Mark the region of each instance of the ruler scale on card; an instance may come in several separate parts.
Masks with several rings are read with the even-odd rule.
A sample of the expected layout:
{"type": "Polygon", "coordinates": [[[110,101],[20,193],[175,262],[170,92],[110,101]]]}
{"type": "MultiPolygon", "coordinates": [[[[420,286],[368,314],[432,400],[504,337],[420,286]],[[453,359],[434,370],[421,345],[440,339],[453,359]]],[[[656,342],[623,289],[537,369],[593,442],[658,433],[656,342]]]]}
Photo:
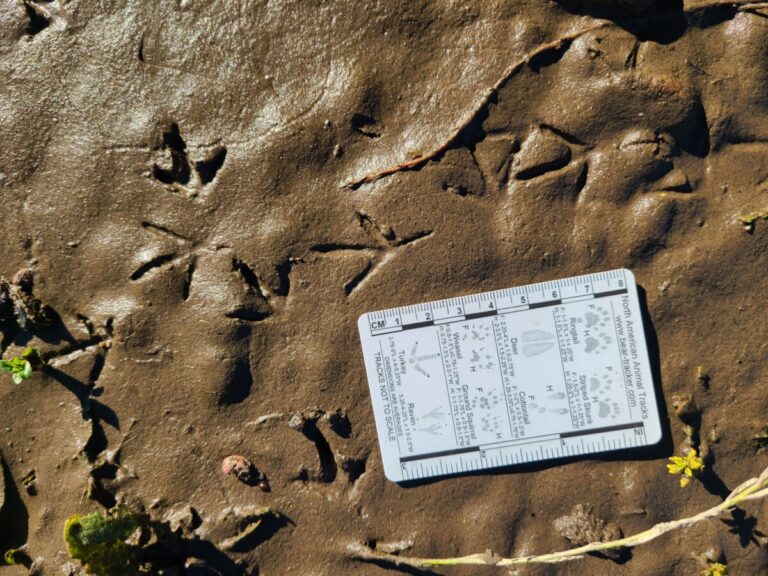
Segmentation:
{"type": "Polygon", "coordinates": [[[662,436],[635,279],[628,269],[610,271],[363,314],[358,323],[385,472],[388,479],[398,482],[656,444],[662,436]]]}

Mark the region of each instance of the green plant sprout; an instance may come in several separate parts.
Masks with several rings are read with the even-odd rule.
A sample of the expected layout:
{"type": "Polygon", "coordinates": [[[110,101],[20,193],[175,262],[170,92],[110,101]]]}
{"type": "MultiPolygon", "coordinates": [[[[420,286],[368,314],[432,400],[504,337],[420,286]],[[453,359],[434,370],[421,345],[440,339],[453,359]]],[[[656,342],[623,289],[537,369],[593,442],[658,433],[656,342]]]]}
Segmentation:
{"type": "Polygon", "coordinates": [[[69,555],[83,564],[89,573],[101,576],[117,576],[125,574],[137,574],[142,556],[141,548],[129,541],[136,532],[149,524],[149,519],[146,515],[135,513],[125,509],[116,509],[108,512],[106,516],[96,513],[84,515],[73,515],[65,523],[63,535],[69,555]]]}
{"type": "Polygon", "coordinates": [[[716,562],[709,564],[707,568],[701,573],[701,576],[727,576],[727,566],[719,562],[716,562]]]}
{"type": "Polygon", "coordinates": [[[11,374],[14,383],[18,385],[29,378],[34,370],[39,370],[45,363],[38,349],[28,347],[23,351],[21,355],[15,357],[10,360],[0,360],[0,370],[11,374]]]}
{"type": "Polygon", "coordinates": [[[680,486],[684,488],[689,484],[693,475],[701,472],[705,467],[703,459],[697,455],[696,449],[691,449],[686,456],[673,456],[668,459],[672,462],[666,465],[670,474],[681,474],[680,482],[680,486]]]}
{"type": "MultiPolygon", "coordinates": [[[[590,543],[573,549],[539,555],[510,557],[502,557],[490,551],[460,557],[446,558],[423,558],[399,556],[374,549],[362,543],[354,543],[347,546],[352,558],[364,561],[385,562],[391,565],[424,568],[435,566],[478,565],[491,565],[501,567],[528,564],[551,564],[583,558],[585,554],[623,548],[630,548],[647,543],[667,533],[678,529],[691,527],[709,519],[717,517],[744,502],[768,498],[768,467],[758,477],[749,479],[740,485],[721,503],[694,516],[657,524],[649,529],[631,536],[611,541],[590,543]]],[[[713,574],[720,576],[726,573],[721,571],[713,574]]]]}
{"type": "Polygon", "coordinates": [[[15,549],[10,549],[5,553],[3,558],[6,565],[13,565],[17,564],[16,558],[17,550],[15,549]]]}

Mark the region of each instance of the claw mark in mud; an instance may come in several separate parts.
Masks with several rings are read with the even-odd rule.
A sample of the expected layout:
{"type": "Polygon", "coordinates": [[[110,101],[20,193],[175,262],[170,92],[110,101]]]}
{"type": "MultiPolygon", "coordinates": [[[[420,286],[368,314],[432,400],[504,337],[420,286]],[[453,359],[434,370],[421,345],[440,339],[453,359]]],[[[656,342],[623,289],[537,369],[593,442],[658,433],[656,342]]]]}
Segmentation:
{"type": "Polygon", "coordinates": [[[350,296],[355,289],[362,283],[371,271],[373,267],[373,260],[366,262],[366,263],[360,272],[359,272],[343,286],[344,290],[346,296],[350,296]]]}
{"type": "Polygon", "coordinates": [[[314,412],[307,415],[299,413],[295,414],[289,422],[289,427],[300,432],[315,445],[319,456],[320,468],[318,478],[322,483],[331,483],[336,479],[338,467],[332,450],[327,440],[318,427],[318,421],[323,414],[319,412],[314,412]]]}
{"type": "Polygon", "coordinates": [[[231,264],[234,271],[238,272],[246,284],[256,292],[266,299],[267,293],[261,285],[257,276],[249,266],[243,261],[234,257],[231,264]]]}
{"type": "Polygon", "coordinates": [[[61,0],[23,0],[23,5],[25,9],[28,21],[25,31],[29,36],[34,36],[47,29],[62,29],[66,24],[65,13],[61,4],[61,0]]]}
{"type": "Polygon", "coordinates": [[[29,20],[25,31],[32,37],[50,26],[50,15],[44,7],[37,3],[28,0],[23,3],[29,20]]]}
{"type": "Polygon", "coordinates": [[[197,261],[197,257],[193,255],[185,271],[184,278],[184,282],[182,288],[182,297],[184,301],[188,300],[192,283],[193,276],[196,268],[197,261]]]}
{"type": "Polygon", "coordinates": [[[139,266],[130,276],[131,281],[136,281],[140,279],[157,268],[159,268],[168,263],[173,262],[176,258],[176,254],[171,253],[169,254],[160,255],[139,266]]]}
{"type": "Polygon", "coordinates": [[[155,180],[173,190],[183,192],[188,198],[197,198],[208,184],[212,183],[225,162],[227,155],[227,148],[220,144],[193,147],[197,158],[190,157],[189,147],[182,137],[177,123],[171,122],[162,132],[161,137],[152,150],[154,158],[152,166],[152,175],[155,180]]]}
{"type": "Polygon", "coordinates": [[[367,115],[359,113],[354,113],[351,119],[351,125],[354,130],[368,138],[375,139],[380,137],[382,132],[378,124],[375,119],[367,115]]]}
{"type": "MultiPolygon", "coordinates": [[[[346,472],[350,481],[354,483],[365,471],[368,454],[361,457],[348,457],[339,454],[335,455],[326,437],[319,428],[319,423],[325,423],[338,437],[346,439],[351,436],[351,424],[345,410],[340,409],[333,412],[328,412],[316,409],[305,412],[296,412],[289,420],[288,427],[301,433],[314,444],[318,454],[320,467],[316,479],[323,483],[332,483],[337,477],[339,467],[346,472]]],[[[307,470],[303,469],[298,479],[308,481],[313,479],[307,470]]]]}
{"type": "Polygon", "coordinates": [[[208,157],[195,163],[195,167],[202,185],[208,184],[214,180],[219,170],[224,164],[227,154],[227,149],[223,146],[213,150],[208,157]]]}
{"type": "Polygon", "coordinates": [[[146,229],[152,231],[161,235],[164,235],[181,242],[193,242],[192,239],[177,232],[169,228],[147,221],[142,221],[141,226],[146,229]]]}
{"type": "Polygon", "coordinates": [[[162,163],[157,162],[153,164],[152,172],[155,179],[164,184],[177,184],[185,185],[189,183],[191,170],[186,151],[187,146],[180,134],[178,124],[172,122],[167,129],[163,130],[161,141],[155,150],[163,152],[162,163]]]}
{"type": "Polygon", "coordinates": [[[321,243],[313,245],[309,248],[310,252],[321,254],[332,254],[338,252],[359,252],[369,256],[369,260],[343,287],[345,295],[349,297],[375,272],[377,267],[394,256],[397,250],[427,238],[433,234],[432,230],[418,231],[412,234],[400,237],[391,227],[379,225],[373,218],[363,211],[356,211],[355,215],[359,225],[371,239],[369,243],[321,243]]]}

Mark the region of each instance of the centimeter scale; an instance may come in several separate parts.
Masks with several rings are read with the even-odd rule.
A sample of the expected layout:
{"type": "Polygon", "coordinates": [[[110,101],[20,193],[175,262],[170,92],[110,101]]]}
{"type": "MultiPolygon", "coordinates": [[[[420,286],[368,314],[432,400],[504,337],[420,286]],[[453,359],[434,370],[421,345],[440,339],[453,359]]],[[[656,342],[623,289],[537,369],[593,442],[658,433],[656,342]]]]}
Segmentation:
{"type": "Polygon", "coordinates": [[[611,271],[363,314],[358,323],[385,472],[391,481],[398,482],[654,444],[660,441],[662,435],[634,275],[626,268],[611,271]]]}

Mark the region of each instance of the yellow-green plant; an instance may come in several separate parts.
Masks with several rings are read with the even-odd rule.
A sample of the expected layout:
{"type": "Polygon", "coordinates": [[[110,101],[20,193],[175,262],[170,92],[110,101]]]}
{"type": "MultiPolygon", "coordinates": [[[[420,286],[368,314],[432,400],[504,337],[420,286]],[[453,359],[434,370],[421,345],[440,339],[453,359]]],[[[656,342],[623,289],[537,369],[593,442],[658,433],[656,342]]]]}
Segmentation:
{"type": "Polygon", "coordinates": [[[673,456],[668,459],[672,462],[667,465],[669,473],[673,475],[677,474],[681,474],[680,483],[680,487],[686,487],[689,483],[694,474],[700,473],[705,467],[704,461],[697,453],[696,449],[692,449],[684,456],[673,456]]]}
{"type": "Polygon", "coordinates": [[[149,523],[149,518],[145,515],[132,512],[123,508],[110,511],[106,516],[96,513],[85,515],[73,515],[65,523],[63,535],[69,555],[82,563],[90,574],[101,576],[118,576],[138,573],[142,552],[139,546],[132,544],[129,540],[136,532],[149,523]]]}
{"type": "Polygon", "coordinates": [[[714,562],[709,564],[705,570],[700,574],[703,576],[727,576],[727,566],[719,562],[714,562]]]}
{"type": "Polygon", "coordinates": [[[631,536],[607,542],[594,542],[568,550],[531,556],[503,557],[490,551],[460,557],[444,558],[422,558],[401,556],[384,552],[360,543],[349,544],[348,549],[352,557],[359,560],[385,562],[390,564],[422,568],[436,566],[471,565],[492,565],[503,567],[526,564],[551,564],[583,558],[585,554],[634,547],[649,542],[673,530],[690,527],[712,518],[717,517],[744,502],[768,498],[768,467],[758,477],[749,479],[740,485],[721,503],[694,516],[657,524],[649,529],[631,536]]]}
{"type": "Polygon", "coordinates": [[[8,360],[0,360],[0,371],[10,373],[15,384],[20,384],[29,378],[34,370],[40,369],[44,365],[44,361],[38,349],[28,347],[23,351],[21,355],[8,360]]]}

